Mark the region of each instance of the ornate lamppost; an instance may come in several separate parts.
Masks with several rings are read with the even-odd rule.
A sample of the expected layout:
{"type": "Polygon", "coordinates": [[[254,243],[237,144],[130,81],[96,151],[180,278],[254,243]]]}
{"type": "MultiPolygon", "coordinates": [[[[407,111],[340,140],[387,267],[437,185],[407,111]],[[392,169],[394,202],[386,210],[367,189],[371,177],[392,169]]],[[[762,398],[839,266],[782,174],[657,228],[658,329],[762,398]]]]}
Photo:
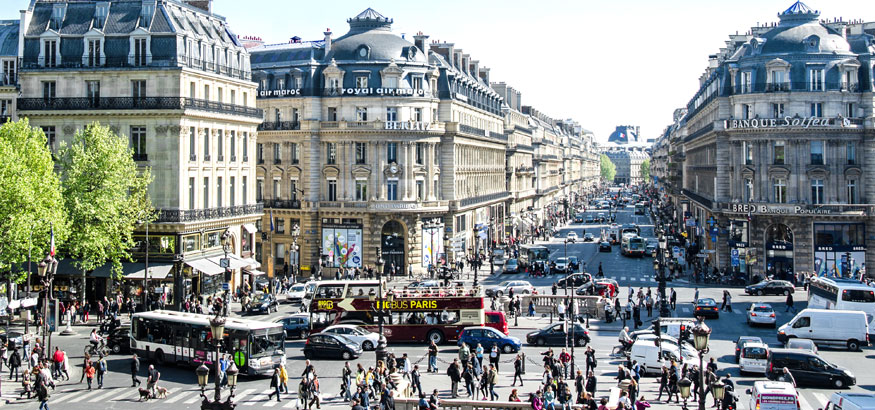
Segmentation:
{"type": "Polygon", "coordinates": [[[221,399],[221,381],[219,377],[220,370],[219,365],[219,351],[224,335],[225,318],[217,311],[215,315],[210,321],[210,326],[212,334],[211,343],[215,349],[215,389],[214,399],[211,402],[205,393],[205,388],[207,384],[210,370],[206,365],[202,364],[196,369],[196,372],[203,399],[201,406],[201,410],[232,410],[237,406],[232,400],[237,381],[238,370],[233,361],[225,373],[228,379],[228,384],[231,390],[229,395],[224,402],[221,399]]]}
{"type": "Polygon", "coordinates": [[[43,306],[43,340],[46,352],[51,352],[50,334],[48,324],[50,311],[49,304],[52,299],[53,281],[57,269],[58,261],[50,253],[39,263],[37,271],[44,291],[43,306]]]}
{"type": "Polygon", "coordinates": [[[708,346],[711,330],[704,322],[704,318],[699,317],[699,322],[691,331],[693,335],[694,346],[698,353],[700,363],[699,370],[699,379],[698,388],[699,410],[706,410],[705,398],[704,375],[705,377],[704,360],[704,355],[710,351],[708,346]]]}
{"type": "MultiPolygon", "coordinates": [[[[378,290],[376,295],[377,299],[377,307],[374,312],[378,315],[378,334],[383,335],[384,316],[385,310],[383,304],[383,284],[382,279],[383,267],[385,263],[383,259],[380,247],[376,247],[376,262],[377,270],[378,290]]],[[[383,361],[385,364],[385,360],[388,355],[386,348],[386,344],[382,336],[378,341],[375,351],[377,362],[383,361]]]]}
{"type": "Polygon", "coordinates": [[[677,382],[680,393],[680,395],[683,400],[682,409],[687,410],[687,401],[691,394],[691,387],[692,383],[686,376],[677,382]]]}

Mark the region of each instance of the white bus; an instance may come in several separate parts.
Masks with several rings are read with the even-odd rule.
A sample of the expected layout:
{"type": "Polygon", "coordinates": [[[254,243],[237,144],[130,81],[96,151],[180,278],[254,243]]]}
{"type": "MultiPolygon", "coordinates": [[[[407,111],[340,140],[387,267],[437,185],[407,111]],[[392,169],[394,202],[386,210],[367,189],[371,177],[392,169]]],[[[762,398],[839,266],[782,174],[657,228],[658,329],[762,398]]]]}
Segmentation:
{"type": "Polygon", "coordinates": [[[870,329],[873,329],[875,318],[875,289],[856,280],[832,278],[816,277],[809,283],[808,298],[808,308],[861,311],[865,313],[870,324],[870,329]]]}
{"type": "MultiPolygon", "coordinates": [[[[136,353],[142,358],[153,361],[159,365],[170,363],[193,366],[197,366],[203,363],[210,367],[215,357],[215,351],[212,345],[212,334],[209,321],[212,316],[208,315],[162,310],[135,313],[132,318],[130,335],[131,351],[136,353]]],[[[272,373],[274,365],[286,363],[283,324],[227,317],[220,351],[230,355],[239,369],[240,374],[251,375],[265,375],[272,373]]]]}

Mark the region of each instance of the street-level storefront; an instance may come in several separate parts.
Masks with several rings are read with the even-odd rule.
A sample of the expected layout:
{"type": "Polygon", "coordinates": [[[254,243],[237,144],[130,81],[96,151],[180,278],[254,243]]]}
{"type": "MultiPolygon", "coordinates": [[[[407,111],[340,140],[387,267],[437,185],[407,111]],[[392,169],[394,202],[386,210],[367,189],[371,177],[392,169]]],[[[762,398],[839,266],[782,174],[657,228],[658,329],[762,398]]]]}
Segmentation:
{"type": "Polygon", "coordinates": [[[405,243],[406,233],[403,224],[396,220],[390,220],[384,224],[381,230],[381,254],[384,262],[383,273],[391,275],[406,275],[406,260],[405,243]]]}
{"type": "Polygon", "coordinates": [[[864,223],[860,222],[836,223],[816,223],[814,225],[814,273],[820,276],[855,277],[865,270],[866,236],[866,228],[864,223]]]}

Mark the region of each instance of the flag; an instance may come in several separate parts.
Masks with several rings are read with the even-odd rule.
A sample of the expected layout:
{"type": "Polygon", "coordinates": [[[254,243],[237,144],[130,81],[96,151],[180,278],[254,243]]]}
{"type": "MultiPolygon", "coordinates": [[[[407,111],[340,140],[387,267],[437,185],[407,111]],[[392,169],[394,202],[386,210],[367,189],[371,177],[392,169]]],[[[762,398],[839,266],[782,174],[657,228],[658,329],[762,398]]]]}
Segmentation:
{"type": "Polygon", "coordinates": [[[50,243],[50,254],[53,258],[55,255],[55,241],[54,236],[53,225],[51,226],[50,243]]]}
{"type": "Polygon", "coordinates": [[[272,210],[270,212],[270,232],[273,232],[274,230],[274,222],[272,210]]]}

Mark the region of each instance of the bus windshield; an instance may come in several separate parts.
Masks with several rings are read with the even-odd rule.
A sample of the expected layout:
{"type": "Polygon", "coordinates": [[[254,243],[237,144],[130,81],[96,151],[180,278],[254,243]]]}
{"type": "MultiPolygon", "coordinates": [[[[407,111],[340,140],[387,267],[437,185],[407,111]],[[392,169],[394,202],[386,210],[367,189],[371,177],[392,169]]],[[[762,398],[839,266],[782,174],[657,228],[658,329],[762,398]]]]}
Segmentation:
{"type": "Polygon", "coordinates": [[[284,350],[284,337],[282,328],[274,328],[262,333],[259,331],[257,332],[261,334],[253,335],[252,338],[250,357],[253,358],[257,358],[271,356],[278,350],[284,350]]]}

